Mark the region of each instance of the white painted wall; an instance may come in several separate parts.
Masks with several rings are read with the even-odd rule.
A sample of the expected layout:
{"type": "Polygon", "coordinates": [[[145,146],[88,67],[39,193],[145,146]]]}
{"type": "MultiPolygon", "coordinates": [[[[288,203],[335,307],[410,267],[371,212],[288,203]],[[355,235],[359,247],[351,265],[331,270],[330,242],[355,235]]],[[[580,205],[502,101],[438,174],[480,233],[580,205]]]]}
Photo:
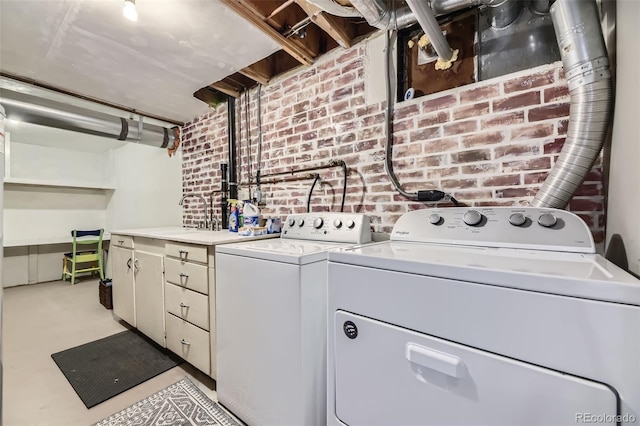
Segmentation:
{"type": "Polygon", "coordinates": [[[33,239],[41,237],[54,237],[70,236],[71,229],[97,229],[105,227],[106,219],[107,195],[105,191],[81,189],[77,188],[12,185],[5,184],[4,195],[4,237],[7,242],[25,239],[33,239]]]}
{"type": "Polygon", "coordinates": [[[16,178],[24,178],[41,179],[55,181],[75,181],[90,184],[107,184],[109,180],[107,173],[109,166],[102,152],[88,152],[71,149],[65,149],[22,143],[14,137],[12,132],[11,145],[11,167],[10,176],[16,178]]]}
{"type": "MultiPolygon", "coordinates": [[[[181,182],[182,176],[181,153],[169,159],[165,149],[130,143],[113,148],[112,144],[106,143],[104,151],[92,146],[89,152],[79,145],[77,149],[62,149],[44,145],[12,143],[11,162],[11,176],[55,182],[66,181],[100,185],[107,184],[114,186],[112,190],[47,186],[5,185],[3,219],[5,241],[29,238],[67,236],[72,229],[90,229],[103,228],[108,232],[114,229],[167,226],[181,226],[182,220],[181,208],[178,204],[182,191],[181,182]]],[[[12,247],[4,250],[3,287],[61,279],[63,253],[70,250],[70,244],[12,247]]],[[[105,272],[109,276],[108,267],[105,272]]]]}
{"type": "Polygon", "coordinates": [[[144,145],[130,143],[111,151],[112,161],[112,179],[115,189],[107,207],[106,216],[106,230],[119,229],[168,226],[182,226],[182,215],[181,208],[178,204],[182,193],[182,159],[181,152],[177,152],[173,157],[169,158],[166,150],[144,145]]]}
{"type": "MultiPolygon", "coordinates": [[[[5,183],[4,190],[5,203],[3,221],[6,241],[44,237],[54,237],[69,236],[71,229],[102,229],[106,223],[106,210],[110,195],[109,191],[96,189],[44,186],[18,185],[5,183]]],[[[100,185],[108,183],[109,158],[102,153],[89,152],[20,143],[11,140],[10,177],[15,178],[37,179],[46,182],[73,182],[100,185]]]]}
{"type": "Polygon", "coordinates": [[[640,84],[638,84],[638,73],[640,69],[640,58],[638,54],[638,41],[640,37],[640,1],[617,1],[617,83],[615,113],[612,142],[607,219],[607,241],[615,234],[620,234],[623,238],[628,258],[630,271],[640,275],[640,226],[638,222],[640,215],[640,138],[638,134],[638,120],[640,116],[640,84]]]}
{"type": "MultiPolygon", "coordinates": [[[[385,48],[387,36],[385,32],[379,32],[370,37],[365,44],[366,53],[364,56],[364,64],[365,80],[368,84],[365,84],[365,97],[367,105],[385,101],[386,99],[386,85],[385,68],[387,64],[385,48]]],[[[393,62],[393,69],[389,71],[394,73],[397,68],[397,54],[395,50],[397,44],[394,39],[390,42],[392,49],[391,55],[393,62]]],[[[395,79],[392,79],[392,92],[395,97],[395,92],[397,83],[395,79]]]]}

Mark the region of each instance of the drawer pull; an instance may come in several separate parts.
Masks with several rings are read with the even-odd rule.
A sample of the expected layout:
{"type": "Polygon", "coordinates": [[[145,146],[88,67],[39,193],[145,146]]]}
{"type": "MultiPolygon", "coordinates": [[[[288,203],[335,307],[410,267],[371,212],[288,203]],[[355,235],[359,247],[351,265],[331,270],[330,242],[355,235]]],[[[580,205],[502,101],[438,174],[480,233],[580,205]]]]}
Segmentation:
{"type": "Polygon", "coordinates": [[[189,345],[192,344],[188,342],[183,339],[181,339],[181,343],[184,345],[189,345]]]}
{"type": "Polygon", "coordinates": [[[186,285],[186,280],[188,279],[189,275],[184,273],[180,273],[179,275],[180,279],[180,285],[186,285]],[[184,284],[183,282],[184,279],[184,284]]]}
{"type": "Polygon", "coordinates": [[[437,371],[448,376],[456,378],[460,378],[464,375],[465,367],[463,362],[459,357],[442,352],[413,343],[407,343],[405,349],[405,354],[406,358],[410,363],[424,367],[430,370],[437,371]]]}
{"type": "Polygon", "coordinates": [[[118,240],[118,242],[120,245],[124,245],[124,242],[126,241],[122,240],[118,240]]]}
{"type": "Polygon", "coordinates": [[[181,262],[182,261],[187,261],[188,251],[183,250],[179,250],[179,254],[181,262]]]}
{"type": "Polygon", "coordinates": [[[189,305],[181,302],[179,306],[182,308],[189,308],[189,305]]]}

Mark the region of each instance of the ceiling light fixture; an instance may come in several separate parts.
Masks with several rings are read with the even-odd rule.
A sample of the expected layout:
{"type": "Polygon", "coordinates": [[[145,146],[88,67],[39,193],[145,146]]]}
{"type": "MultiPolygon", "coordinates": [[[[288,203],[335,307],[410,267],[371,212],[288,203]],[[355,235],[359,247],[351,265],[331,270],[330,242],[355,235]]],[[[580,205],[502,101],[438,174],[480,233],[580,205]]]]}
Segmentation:
{"type": "Polygon", "coordinates": [[[128,19],[134,22],[137,21],[137,17],[138,17],[136,8],[135,4],[135,0],[125,0],[125,4],[123,10],[123,15],[128,19]]]}

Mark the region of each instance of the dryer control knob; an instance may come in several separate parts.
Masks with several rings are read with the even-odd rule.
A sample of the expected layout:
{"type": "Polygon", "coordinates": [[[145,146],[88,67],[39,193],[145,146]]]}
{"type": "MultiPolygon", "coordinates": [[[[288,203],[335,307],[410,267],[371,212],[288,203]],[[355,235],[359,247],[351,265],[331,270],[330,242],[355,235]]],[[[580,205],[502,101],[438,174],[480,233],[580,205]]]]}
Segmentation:
{"type": "Polygon", "coordinates": [[[288,220],[288,224],[290,227],[295,225],[295,218],[289,218],[288,220]]]}
{"type": "Polygon", "coordinates": [[[526,222],[526,217],[521,213],[514,213],[510,215],[509,219],[509,223],[515,226],[521,226],[525,224],[526,222]]]}
{"type": "Polygon", "coordinates": [[[544,227],[552,227],[557,223],[557,219],[553,214],[549,213],[546,213],[539,216],[538,221],[539,224],[544,227]]]}
{"type": "Polygon", "coordinates": [[[297,222],[299,227],[302,227],[303,226],[305,222],[303,218],[299,218],[297,222]]]}
{"type": "Polygon", "coordinates": [[[440,224],[441,220],[442,222],[442,217],[438,214],[434,213],[430,215],[428,219],[431,224],[436,225],[440,224]]]}
{"type": "Polygon", "coordinates": [[[324,223],[322,218],[319,217],[314,220],[313,225],[315,229],[319,229],[323,226],[323,222],[324,223]]]}
{"type": "Polygon", "coordinates": [[[353,220],[349,219],[346,223],[346,225],[349,229],[353,229],[355,226],[355,222],[353,220]]]}
{"type": "Polygon", "coordinates": [[[333,223],[334,226],[339,229],[340,228],[342,227],[342,221],[339,219],[335,219],[333,223]]]}
{"type": "Polygon", "coordinates": [[[464,214],[463,219],[464,223],[470,226],[475,226],[481,223],[483,218],[482,214],[479,211],[475,210],[469,210],[464,214]]]}

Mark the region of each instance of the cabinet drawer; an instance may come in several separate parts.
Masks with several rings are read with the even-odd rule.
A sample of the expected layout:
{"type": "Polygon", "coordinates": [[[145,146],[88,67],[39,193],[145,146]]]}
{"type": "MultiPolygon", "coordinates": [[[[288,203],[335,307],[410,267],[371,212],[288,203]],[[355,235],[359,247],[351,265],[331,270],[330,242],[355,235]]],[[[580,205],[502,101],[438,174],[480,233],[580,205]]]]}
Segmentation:
{"type": "Polygon", "coordinates": [[[166,311],[194,324],[195,325],[208,331],[209,329],[209,321],[208,296],[175,285],[170,283],[165,283],[165,305],[166,311]]]}
{"type": "Polygon", "coordinates": [[[186,361],[208,375],[210,371],[210,348],[209,333],[167,312],[166,317],[166,338],[167,348],[180,356],[186,361]]]}
{"type": "Polygon", "coordinates": [[[170,258],[165,258],[165,278],[167,282],[205,294],[208,294],[208,271],[206,266],[185,262],[180,262],[179,260],[170,258]]]}
{"type": "Polygon", "coordinates": [[[171,242],[165,244],[165,255],[177,258],[183,261],[187,261],[198,262],[206,264],[208,259],[207,254],[207,246],[202,246],[171,242]]]}
{"type": "Polygon", "coordinates": [[[118,235],[112,234],[111,237],[110,241],[110,245],[120,247],[129,248],[133,248],[133,237],[129,236],[118,235]]]}

